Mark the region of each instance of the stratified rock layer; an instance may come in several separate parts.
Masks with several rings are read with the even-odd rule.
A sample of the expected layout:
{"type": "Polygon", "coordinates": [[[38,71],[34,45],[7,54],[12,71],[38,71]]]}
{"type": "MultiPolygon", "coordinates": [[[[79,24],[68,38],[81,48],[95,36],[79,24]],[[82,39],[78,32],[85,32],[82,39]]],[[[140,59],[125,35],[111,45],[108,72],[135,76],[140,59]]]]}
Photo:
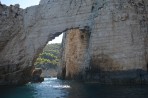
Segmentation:
{"type": "Polygon", "coordinates": [[[27,83],[30,79],[31,72],[33,68],[33,64],[39,54],[47,43],[49,41],[63,32],[66,32],[63,41],[63,46],[62,59],[61,64],[59,68],[59,72],[58,76],[61,78],[73,79],[77,79],[81,78],[84,79],[97,80],[102,83],[147,83],[148,57],[148,36],[147,38],[148,30],[148,0],[41,0],[40,4],[36,6],[30,7],[24,10],[19,9],[17,5],[8,7],[0,4],[0,72],[0,85],[22,84],[27,83]],[[81,35],[84,35],[84,40],[83,38],[81,35]]]}

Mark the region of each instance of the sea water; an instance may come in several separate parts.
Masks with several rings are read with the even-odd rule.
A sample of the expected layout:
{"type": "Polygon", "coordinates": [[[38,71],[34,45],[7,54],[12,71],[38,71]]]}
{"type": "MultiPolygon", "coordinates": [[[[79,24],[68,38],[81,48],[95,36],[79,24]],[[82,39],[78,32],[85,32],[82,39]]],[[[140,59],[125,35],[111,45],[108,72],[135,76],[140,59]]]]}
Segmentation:
{"type": "Polygon", "coordinates": [[[0,98],[148,98],[148,86],[112,86],[102,85],[95,83],[88,83],[72,81],[66,81],[60,80],[56,78],[45,78],[45,81],[41,83],[33,83],[35,84],[29,83],[23,86],[13,87],[6,87],[0,88],[0,98]]]}

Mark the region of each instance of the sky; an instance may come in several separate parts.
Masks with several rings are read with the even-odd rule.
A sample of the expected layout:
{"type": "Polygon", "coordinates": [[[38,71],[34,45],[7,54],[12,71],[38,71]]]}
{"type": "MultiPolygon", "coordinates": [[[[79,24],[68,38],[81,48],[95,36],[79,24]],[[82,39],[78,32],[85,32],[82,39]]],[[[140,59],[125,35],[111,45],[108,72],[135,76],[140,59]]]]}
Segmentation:
{"type": "Polygon", "coordinates": [[[9,6],[9,5],[20,4],[21,9],[22,8],[25,8],[30,6],[37,5],[39,4],[40,0],[0,0],[2,4],[5,4],[9,6]]]}
{"type": "Polygon", "coordinates": [[[62,41],[63,33],[51,41],[48,42],[48,44],[57,43],[61,43],[62,41]]]}
{"type": "MultiPolygon", "coordinates": [[[[19,7],[25,9],[27,7],[33,6],[34,5],[38,5],[40,1],[41,0],[0,0],[2,4],[4,4],[8,6],[11,5],[19,4],[21,6],[19,7]]],[[[48,43],[48,44],[55,43],[61,43],[62,41],[63,34],[62,34],[58,37],[57,37],[53,40],[48,43]]]]}

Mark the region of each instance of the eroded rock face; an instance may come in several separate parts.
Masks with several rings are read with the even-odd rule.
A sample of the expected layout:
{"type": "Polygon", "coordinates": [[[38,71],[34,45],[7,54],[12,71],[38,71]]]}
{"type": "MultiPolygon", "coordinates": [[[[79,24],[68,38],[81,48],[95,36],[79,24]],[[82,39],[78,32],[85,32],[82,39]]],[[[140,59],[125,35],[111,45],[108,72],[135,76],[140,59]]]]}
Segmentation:
{"type": "Polygon", "coordinates": [[[19,5],[12,6],[8,7],[4,5],[0,5],[0,85],[12,85],[10,84],[16,85],[23,84],[27,83],[30,79],[31,69],[32,71],[32,66],[28,66],[27,61],[26,63],[25,45],[24,47],[25,39],[24,37],[23,39],[24,32],[25,34],[23,27],[23,10],[19,8],[19,5]]]}
{"type": "Polygon", "coordinates": [[[139,81],[144,81],[148,80],[147,76],[148,62],[148,54],[147,56],[148,48],[147,40],[148,28],[148,0],[41,0],[40,5],[35,6],[22,10],[17,5],[8,7],[0,4],[0,72],[0,84],[3,85],[18,84],[22,84],[26,83],[30,81],[31,73],[33,69],[33,64],[38,55],[42,50],[48,41],[50,41],[63,32],[67,32],[63,40],[64,46],[63,50],[62,57],[61,65],[59,69],[59,77],[71,79],[82,77],[86,79],[93,79],[98,80],[103,83],[108,83],[123,82],[123,80],[129,80],[139,83],[139,81]],[[80,37],[84,34],[85,37],[80,37]]]}
{"type": "MultiPolygon", "coordinates": [[[[88,60],[87,64],[83,66],[83,64],[78,64],[78,60],[73,58],[72,49],[70,49],[70,52],[65,50],[72,46],[69,43],[64,45],[65,49],[64,53],[61,57],[65,57],[66,54],[70,54],[65,59],[64,65],[62,61],[63,68],[61,72],[60,70],[61,76],[63,78],[67,78],[68,74],[73,76],[70,77],[75,77],[76,73],[78,75],[78,71],[82,68],[81,73],[79,76],[83,79],[90,80],[96,80],[102,83],[117,83],[122,84],[147,83],[148,77],[147,72],[148,66],[147,61],[148,63],[147,56],[147,36],[148,18],[147,16],[148,10],[147,6],[148,2],[145,0],[138,0],[140,1],[132,0],[123,0],[125,1],[117,0],[116,1],[110,0],[103,1],[101,0],[94,0],[92,4],[91,14],[91,18],[88,24],[89,29],[91,33],[90,34],[88,49],[86,49],[88,52],[88,56],[89,56],[86,60],[88,60]],[[73,70],[75,73],[73,75],[73,70]],[[76,72],[75,69],[78,69],[76,72]],[[73,69],[72,71],[70,70],[73,69]]],[[[67,32],[65,39],[66,40],[70,38],[68,33],[67,32]]],[[[79,59],[83,62],[85,60],[79,59]]]]}
{"type": "Polygon", "coordinates": [[[84,73],[85,72],[81,70],[83,70],[87,67],[89,66],[88,61],[88,49],[87,51],[88,47],[89,37],[89,32],[88,32],[84,30],[76,29],[72,29],[65,32],[65,33],[62,44],[61,54],[62,53],[61,57],[61,61],[59,67],[60,68],[59,71],[58,77],[64,79],[81,79],[84,73]]]}

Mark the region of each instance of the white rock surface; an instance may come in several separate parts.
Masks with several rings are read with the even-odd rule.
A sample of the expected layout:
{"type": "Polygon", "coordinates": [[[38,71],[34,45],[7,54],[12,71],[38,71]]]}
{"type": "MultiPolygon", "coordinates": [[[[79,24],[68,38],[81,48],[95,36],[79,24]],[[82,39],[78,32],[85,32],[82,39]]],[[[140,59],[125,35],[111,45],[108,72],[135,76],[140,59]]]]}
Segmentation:
{"type": "MultiPolygon", "coordinates": [[[[33,64],[37,56],[42,50],[48,41],[52,40],[55,37],[63,32],[74,28],[85,29],[87,28],[89,32],[91,32],[88,44],[88,56],[87,58],[90,69],[97,69],[96,74],[93,76],[99,77],[98,72],[103,71],[117,71],[140,70],[147,71],[148,67],[148,45],[147,38],[148,28],[148,0],[41,0],[40,4],[36,6],[30,7],[24,10],[18,9],[17,6],[8,7],[0,5],[0,64],[0,84],[4,85],[13,84],[21,84],[26,83],[29,79],[29,75],[33,64]],[[26,78],[25,82],[24,82],[24,77],[26,78]]],[[[131,75],[132,79],[136,77],[137,71],[133,71],[134,75],[131,75]]],[[[84,66],[84,72],[85,74],[85,69],[89,66],[84,66]]],[[[119,77],[115,75],[111,75],[115,78],[119,77]]],[[[74,66],[79,66],[78,64],[74,66]]]]}

